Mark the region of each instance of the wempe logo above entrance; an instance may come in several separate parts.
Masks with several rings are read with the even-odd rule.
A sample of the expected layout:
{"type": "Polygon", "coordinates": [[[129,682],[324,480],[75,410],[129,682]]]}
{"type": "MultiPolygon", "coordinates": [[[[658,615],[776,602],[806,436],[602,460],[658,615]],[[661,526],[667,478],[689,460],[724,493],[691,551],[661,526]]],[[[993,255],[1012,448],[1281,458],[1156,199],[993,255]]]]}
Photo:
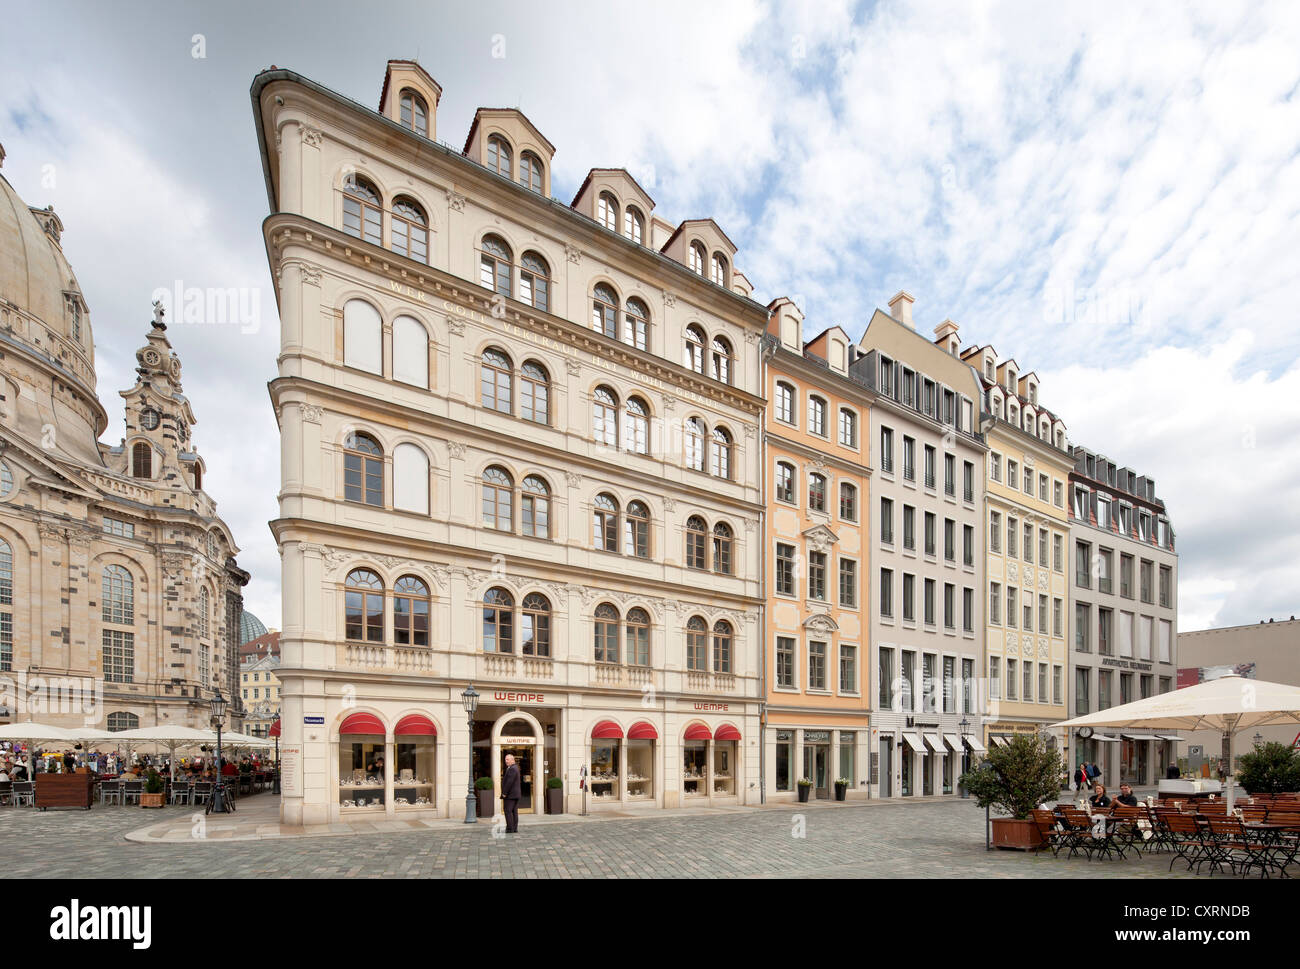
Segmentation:
{"type": "Polygon", "coordinates": [[[134,949],[149,949],[151,942],[151,906],[81,906],[78,899],[73,898],[68,906],[57,906],[51,910],[50,938],[56,941],[131,941],[134,949]]]}

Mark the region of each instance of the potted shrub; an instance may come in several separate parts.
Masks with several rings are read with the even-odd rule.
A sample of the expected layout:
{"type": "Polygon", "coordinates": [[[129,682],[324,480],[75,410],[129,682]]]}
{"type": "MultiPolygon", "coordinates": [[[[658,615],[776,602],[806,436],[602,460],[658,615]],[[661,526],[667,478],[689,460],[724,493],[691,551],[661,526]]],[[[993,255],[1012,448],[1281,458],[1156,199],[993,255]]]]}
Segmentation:
{"type": "Polygon", "coordinates": [[[1041,838],[1030,814],[1039,804],[1057,800],[1059,794],[1058,779],[1063,766],[1058,752],[1049,749],[1039,735],[1016,735],[1007,746],[992,748],[976,768],[962,775],[959,782],[977,799],[979,807],[995,809],[1009,816],[991,818],[992,842],[995,847],[1028,850],[1042,846],[1041,838]]]}
{"type": "Polygon", "coordinates": [[[491,777],[481,777],[476,780],[475,785],[478,800],[477,809],[477,817],[481,819],[491,819],[495,813],[494,783],[491,777]]]}
{"type": "Polygon", "coordinates": [[[1300,791],[1300,754],[1288,745],[1269,741],[1240,756],[1237,782],[1251,794],[1273,794],[1300,791]]]}
{"type": "Polygon", "coordinates": [[[146,777],[140,798],[140,806],[144,808],[162,808],[164,804],[165,781],[156,770],[151,768],[146,777]]]}
{"type": "Polygon", "coordinates": [[[812,787],[812,783],[811,779],[801,777],[798,781],[798,798],[801,803],[808,801],[812,787]]]}
{"type": "Polygon", "coordinates": [[[835,781],[835,799],[838,801],[845,801],[848,787],[850,782],[847,778],[837,778],[835,781]]]}
{"type": "Polygon", "coordinates": [[[546,813],[556,815],[564,813],[564,803],[563,778],[554,776],[547,779],[545,794],[546,803],[545,805],[546,813]]]}

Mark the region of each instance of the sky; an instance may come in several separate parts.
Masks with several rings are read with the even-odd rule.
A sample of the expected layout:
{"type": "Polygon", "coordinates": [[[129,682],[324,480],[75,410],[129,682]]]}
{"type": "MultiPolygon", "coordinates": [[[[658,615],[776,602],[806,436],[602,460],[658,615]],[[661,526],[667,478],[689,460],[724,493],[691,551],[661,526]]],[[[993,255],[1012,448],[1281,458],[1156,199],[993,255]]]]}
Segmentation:
{"type": "Polygon", "coordinates": [[[1015,3],[557,2],[539,19],[535,3],[74,3],[49,0],[12,9],[0,40],[0,141],[7,153],[3,173],[30,205],[54,204],[65,225],[63,242],[91,309],[101,398],[111,414],[107,442],[122,437],[122,401],[158,290],[237,291],[243,312],[187,323],[173,312],[169,336],[185,365],[184,388],[198,418],[193,437],[209,468],[204,482],[240,545],[239,564],[253,574],[244,603],[271,627],[280,625],[279,560],[267,523],[277,515],[278,433],[265,384],[276,375],[278,324],[260,226],[269,211],[247,90],[258,70],[277,64],[375,108],[388,58],[416,58],[442,84],[438,136],[460,149],[476,106],[520,107],[556,147],[552,194],[568,203],[590,167],[628,167],[671,222],[712,216],[739,247],[736,262],[764,301],[787,294],[804,309],[809,336],[837,322],[857,339],[871,314],[901,288],[915,296],[914,320],[924,334],[948,317],[959,324],[963,345],[988,344],[1039,375],[1041,401],[1065,420],[1071,440],[1155,479],[1178,536],[1180,629],[1245,624],[1300,612],[1300,3],[1270,3],[1015,3]]]}

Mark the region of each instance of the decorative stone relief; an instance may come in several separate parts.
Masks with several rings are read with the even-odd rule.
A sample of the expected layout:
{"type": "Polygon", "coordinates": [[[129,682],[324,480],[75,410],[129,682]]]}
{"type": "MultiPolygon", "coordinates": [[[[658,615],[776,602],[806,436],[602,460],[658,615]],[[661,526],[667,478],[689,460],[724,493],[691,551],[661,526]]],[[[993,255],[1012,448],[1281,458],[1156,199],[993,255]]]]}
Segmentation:
{"type": "Polygon", "coordinates": [[[463,459],[466,449],[466,444],[459,442],[448,442],[447,446],[450,458],[458,460],[463,459]]]}
{"type": "Polygon", "coordinates": [[[674,308],[676,298],[674,294],[664,289],[663,296],[664,303],[667,308],[674,308]]]}
{"type": "Polygon", "coordinates": [[[568,261],[576,265],[580,263],[581,257],[581,251],[577,246],[566,242],[565,247],[566,256],[568,261]]]}
{"type": "Polygon", "coordinates": [[[320,285],[322,278],[322,272],[320,268],[308,263],[299,263],[300,269],[304,282],[316,286],[320,285]]]}
{"type": "Polygon", "coordinates": [[[1018,582],[1018,565],[1015,561],[1008,563],[1007,572],[1009,580],[1013,582],[1018,582]]]}
{"type": "Polygon", "coordinates": [[[322,134],[321,130],[305,125],[301,125],[302,136],[304,144],[315,147],[319,147],[322,140],[322,134]]]}
{"type": "Polygon", "coordinates": [[[447,317],[447,324],[449,333],[456,336],[462,335],[465,328],[465,321],[454,316],[447,317]]]}
{"type": "Polygon", "coordinates": [[[462,195],[450,190],[446,191],[446,197],[450,210],[463,213],[467,199],[462,195]]]}
{"type": "Polygon", "coordinates": [[[578,360],[571,358],[566,358],[565,363],[566,369],[570,376],[578,376],[581,371],[581,364],[578,360]]]}
{"type": "Polygon", "coordinates": [[[670,497],[664,496],[663,501],[665,511],[671,513],[675,511],[676,507],[676,500],[670,497]]]}
{"type": "Polygon", "coordinates": [[[322,407],[315,405],[305,404],[301,405],[302,417],[304,422],[318,424],[322,424],[322,407]]]}
{"type": "Polygon", "coordinates": [[[566,470],[564,473],[567,485],[571,488],[575,488],[579,486],[582,480],[581,475],[566,470]]]}

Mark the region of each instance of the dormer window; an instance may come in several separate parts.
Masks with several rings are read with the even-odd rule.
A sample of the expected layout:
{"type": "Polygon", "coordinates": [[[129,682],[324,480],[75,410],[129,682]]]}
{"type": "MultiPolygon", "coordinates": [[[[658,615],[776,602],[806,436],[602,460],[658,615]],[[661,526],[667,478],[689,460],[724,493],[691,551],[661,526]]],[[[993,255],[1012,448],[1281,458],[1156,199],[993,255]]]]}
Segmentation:
{"type": "Polygon", "coordinates": [[[152,448],[148,443],[140,442],[134,445],[132,451],[132,476],[137,478],[152,479],[152,448]]]}
{"type": "Polygon", "coordinates": [[[986,378],[991,381],[995,380],[995,366],[992,358],[986,358],[985,363],[985,370],[986,378]]]}
{"type": "Polygon", "coordinates": [[[689,268],[699,275],[703,276],[706,256],[704,245],[698,243],[692,243],[689,249],[689,268]]]}
{"type": "Polygon", "coordinates": [[[618,201],[609,193],[603,192],[598,196],[597,209],[597,221],[606,228],[612,231],[618,231],[619,207],[618,201]]]}
{"type": "Polygon", "coordinates": [[[721,286],[726,286],[727,259],[720,253],[714,253],[711,259],[711,278],[714,283],[721,286]]]}
{"type": "Polygon", "coordinates": [[[82,341],[81,330],[81,308],[80,301],[77,296],[70,294],[65,296],[69,318],[69,331],[72,339],[79,343],[82,341]]]}
{"type": "Polygon", "coordinates": [[[543,192],[542,166],[540,161],[534,153],[526,151],[521,154],[520,163],[519,181],[526,188],[539,194],[543,192]]]}
{"type": "Polygon", "coordinates": [[[513,156],[511,148],[501,136],[493,135],[488,138],[487,147],[487,168],[507,178],[513,178],[513,156]]]}
{"type": "Polygon", "coordinates": [[[405,127],[421,136],[427,137],[427,105],[423,98],[409,89],[402,92],[400,98],[400,123],[405,127]]]}
{"type": "Polygon", "coordinates": [[[630,206],[624,211],[624,235],[636,244],[642,244],[644,236],[644,217],[637,208],[630,206]]]}

